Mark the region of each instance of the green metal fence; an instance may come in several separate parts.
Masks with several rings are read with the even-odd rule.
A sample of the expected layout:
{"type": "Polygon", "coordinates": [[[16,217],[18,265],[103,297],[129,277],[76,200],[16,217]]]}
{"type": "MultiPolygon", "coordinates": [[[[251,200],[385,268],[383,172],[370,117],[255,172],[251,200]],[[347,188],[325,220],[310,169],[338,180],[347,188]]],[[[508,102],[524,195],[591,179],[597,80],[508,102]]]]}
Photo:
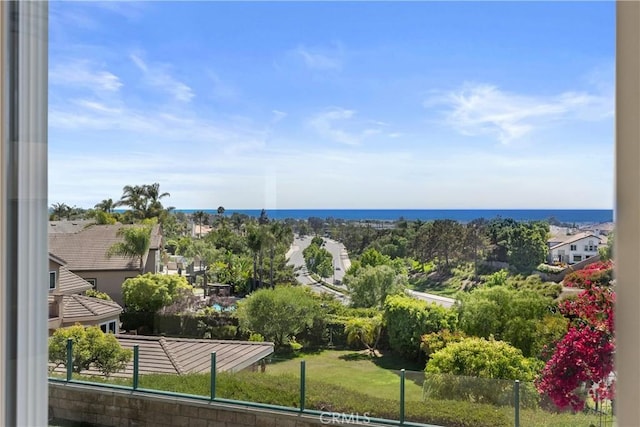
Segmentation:
{"type": "MultiPolygon", "coordinates": [[[[571,427],[585,426],[608,427],[615,425],[612,409],[612,402],[590,402],[590,409],[577,414],[559,411],[539,396],[532,383],[516,381],[488,379],[447,375],[425,375],[423,371],[389,370],[398,377],[396,398],[390,399],[387,392],[384,398],[375,397],[375,390],[369,390],[361,396],[372,396],[370,402],[358,402],[371,411],[343,416],[333,410],[343,402],[332,402],[331,392],[322,393],[326,385],[307,375],[307,361],[301,360],[298,372],[288,373],[288,381],[278,382],[282,375],[274,375],[269,381],[283,398],[280,405],[269,401],[269,397],[259,393],[251,396],[251,401],[234,399],[233,394],[220,388],[220,375],[228,375],[227,380],[235,378],[232,374],[218,374],[216,353],[211,353],[210,364],[210,375],[198,389],[198,394],[186,393],[187,389],[161,390],[162,385],[145,386],[141,381],[139,347],[134,345],[133,366],[130,377],[120,378],[116,384],[96,379],[84,380],[73,372],[73,342],[70,338],[67,343],[66,371],[57,378],[51,377],[49,381],[88,384],[104,387],[132,390],[142,392],[249,406],[287,412],[300,412],[325,418],[328,422],[335,420],[348,424],[352,422],[363,424],[373,423],[405,426],[426,426],[455,424],[455,420],[436,422],[431,418],[425,423],[425,414],[431,410],[435,413],[452,413],[455,419],[455,410],[464,412],[478,411],[478,421],[471,425],[530,427],[562,426],[571,427]],[[326,394],[326,401],[317,398],[326,394]],[[382,412],[386,417],[375,417],[382,412]]],[[[269,365],[261,364],[257,372],[246,375],[240,380],[251,379],[251,375],[262,375],[269,365]]],[[[278,361],[269,359],[273,363],[278,361]]]]}

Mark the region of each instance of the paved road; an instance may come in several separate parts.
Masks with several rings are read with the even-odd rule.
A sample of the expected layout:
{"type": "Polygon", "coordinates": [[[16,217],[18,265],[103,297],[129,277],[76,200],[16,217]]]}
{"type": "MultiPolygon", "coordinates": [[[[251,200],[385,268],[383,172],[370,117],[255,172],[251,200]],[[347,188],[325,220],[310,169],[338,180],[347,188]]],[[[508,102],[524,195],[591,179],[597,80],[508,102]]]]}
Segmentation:
{"type": "Polygon", "coordinates": [[[431,294],[426,293],[407,289],[406,292],[408,295],[421,300],[429,302],[433,302],[447,308],[452,307],[455,303],[455,299],[444,297],[439,295],[431,294]]]}
{"type": "MultiPolygon", "coordinates": [[[[310,277],[305,264],[302,251],[311,244],[312,237],[308,236],[300,238],[296,236],[292,245],[287,254],[288,260],[288,264],[293,265],[296,269],[297,279],[299,283],[310,286],[314,292],[331,294],[344,303],[348,303],[348,298],[344,295],[332,289],[317,283],[310,277]]],[[[341,269],[336,271],[335,279],[343,280],[345,266],[350,265],[346,251],[341,243],[325,239],[325,248],[334,256],[334,269],[336,265],[341,269]],[[346,257],[346,262],[343,254],[343,250],[346,257]]],[[[325,278],[327,282],[331,282],[333,278],[325,278]]]]}
{"type": "Polygon", "coordinates": [[[346,249],[342,243],[328,238],[324,238],[325,243],[324,248],[332,254],[334,267],[334,276],[326,279],[335,283],[336,280],[342,282],[346,271],[351,265],[346,249]]]}

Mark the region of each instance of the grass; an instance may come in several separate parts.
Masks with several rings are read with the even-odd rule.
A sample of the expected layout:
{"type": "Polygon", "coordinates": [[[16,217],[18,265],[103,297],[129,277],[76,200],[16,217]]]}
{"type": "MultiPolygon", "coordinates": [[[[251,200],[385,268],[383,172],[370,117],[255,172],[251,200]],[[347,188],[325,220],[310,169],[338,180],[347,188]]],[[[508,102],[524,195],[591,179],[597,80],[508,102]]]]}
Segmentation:
{"type": "MultiPolygon", "coordinates": [[[[273,359],[264,372],[256,371],[245,371],[233,374],[220,372],[217,377],[216,397],[297,408],[300,404],[300,362],[305,359],[306,373],[306,408],[344,413],[367,413],[374,418],[399,419],[400,369],[406,368],[405,412],[407,421],[454,427],[505,427],[513,425],[514,411],[512,407],[501,407],[464,401],[423,399],[422,389],[423,373],[420,366],[412,365],[392,355],[372,358],[362,352],[325,350],[291,356],[286,359],[273,359]]],[[[538,409],[521,409],[521,426],[526,427],[545,427],[550,426],[569,427],[612,426],[611,418],[600,419],[597,415],[558,413],[552,413],[538,409]]],[[[142,375],[139,387],[195,395],[209,396],[210,378],[209,374],[169,375],[142,375]]],[[[130,385],[130,380],[109,380],[117,384],[130,385]]]]}
{"type": "MultiPolygon", "coordinates": [[[[387,355],[377,358],[372,358],[363,353],[351,351],[332,351],[327,350],[311,354],[302,354],[295,358],[284,361],[277,361],[267,366],[266,373],[273,375],[281,375],[287,373],[298,373],[300,368],[300,361],[305,360],[308,383],[319,381],[340,385],[345,388],[372,396],[393,399],[399,399],[400,368],[420,370],[419,366],[409,364],[391,355],[387,355]]],[[[406,399],[421,400],[422,394],[422,386],[408,381],[406,385],[406,399]]]]}

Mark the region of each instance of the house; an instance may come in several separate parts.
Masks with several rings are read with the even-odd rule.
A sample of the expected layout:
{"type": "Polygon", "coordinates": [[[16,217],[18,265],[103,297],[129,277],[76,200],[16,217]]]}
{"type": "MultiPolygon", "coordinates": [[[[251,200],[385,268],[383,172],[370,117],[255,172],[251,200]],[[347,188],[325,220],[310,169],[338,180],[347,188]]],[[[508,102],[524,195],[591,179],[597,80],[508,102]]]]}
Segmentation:
{"type": "Polygon", "coordinates": [[[87,326],[100,326],[103,331],[115,333],[119,332],[119,316],[123,310],[121,306],[115,302],[87,296],[82,294],[93,286],[77,275],[69,271],[64,260],[50,253],[49,258],[49,287],[48,304],[49,308],[48,323],[49,335],[56,329],[73,325],[77,323],[87,326]]]}
{"type": "Polygon", "coordinates": [[[70,227],[69,232],[60,231],[59,226],[50,224],[48,237],[50,253],[66,261],[66,269],[90,283],[95,289],[108,294],[118,304],[123,305],[121,286],[126,279],[135,277],[142,273],[156,273],[160,271],[160,259],[162,247],[162,239],[160,226],[156,225],[152,228],[150,246],[147,252],[143,257],[143,268],[141,272],[139,261],[132,257],[117,256],[107,257],[107,252],[111,246],[123,240],[117,233],[122,227],[133,227],[133,225],[99,225],[95,224],[82,227],[70,227]]]}
{"type": "Polygon", "coordinates": [[[615,224],[612,222],[607,222],[605,223],[601,223],[589,225],[581,227],[581,231],[585,232],[589,231],[599,236],[609,236],[613,232],[615,228],[615,224]]]}
{"type": "Polygon", "coordinates": [[[598,254],[598,249],[602,244],[602,238],[592,232],[582,232],[572,235],[566,236],[566,238],[561,240],[557,237],[548,241],[549,247],[549,251],[548,262],[551,264],[555,263],[566,264],[573,264],[584,260],[598,254]]]}

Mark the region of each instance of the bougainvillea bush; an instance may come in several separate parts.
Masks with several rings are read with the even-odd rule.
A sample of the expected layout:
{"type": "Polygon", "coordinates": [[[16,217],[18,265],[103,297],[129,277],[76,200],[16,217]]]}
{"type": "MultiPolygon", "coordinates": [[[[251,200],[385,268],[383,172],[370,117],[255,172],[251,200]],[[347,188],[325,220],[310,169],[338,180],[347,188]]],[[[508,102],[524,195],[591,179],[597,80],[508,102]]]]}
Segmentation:
{"type": "Polygon", "coordinates": [[[563,315],[570,319],[568,331],[556,346],[555,351],[544,367],[540,376],[536,382],[536,386],[539,392],[546,395],[560,408],[570,407],[575,410],[583,410],[587,394],[595,400],[613,399],[615,382],[613,378],[615,342],[614,329],[614,311],[615,294],[610,287],[596,286],[588,281],[585,284],[585,290],[578,295],[576,299],[564,301],[559,307],[563,315]]]}
{"type": "Polygon", "coordinates": [[[583,269],[567,274],[563,281],[563,284],[568,287],[573,287],[585,289],[588,282],[590,285],[601,286],[609,286],[611,281],[613,278],[613,265],[611,261],[607,261],[603,262],[599,261],[589,265],[583,269]]]}

